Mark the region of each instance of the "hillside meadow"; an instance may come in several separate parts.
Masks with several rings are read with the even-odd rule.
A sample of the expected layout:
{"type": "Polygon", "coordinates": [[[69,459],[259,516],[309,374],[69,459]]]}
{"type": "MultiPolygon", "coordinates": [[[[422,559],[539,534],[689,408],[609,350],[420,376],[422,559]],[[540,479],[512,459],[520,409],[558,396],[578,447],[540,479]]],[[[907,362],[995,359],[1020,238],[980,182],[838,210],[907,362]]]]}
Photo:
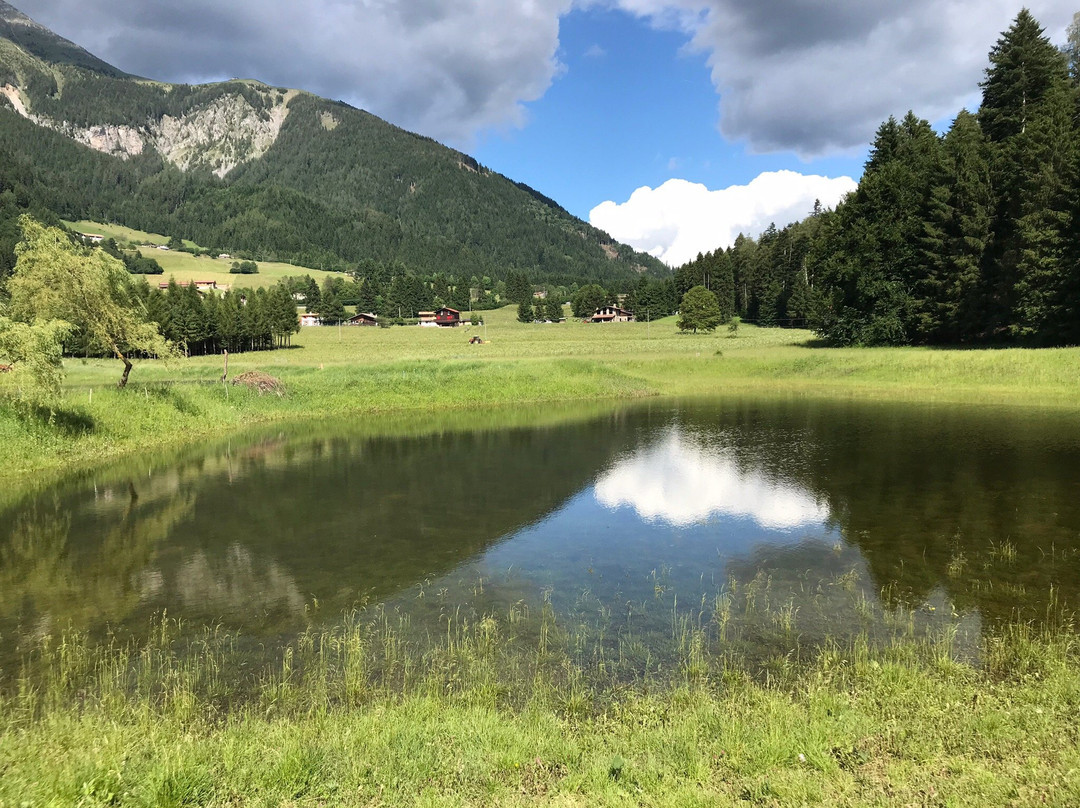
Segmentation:
{"type": "Polygon", "coordinates": [[[285,397],[265,396],[220,382],[224,364],[220,356],[136,363],[129,390],[116,390],[120,364],[110,359],[67,359],[64,397],[50,409],[23,404],[0,409],[0,476],[9,483],[25,482],[28,474],[70,470],[129,452],[185,443],[262,422],[351,414],[365,417],[382,414],[653,396],[800,395],[970,403],[980,405],[1074,407],[1080,398],[1080,349],[941,350],[920,348],[819,348],[810,332],[742,326],[709,334],[680,334],[672,317],[650,323],[608,324],[520,324],[512,307],[485,313],[485,325],[444,329],[412,327],[370,328],[344,326],[303,328],[288,349],[231,355],[229,377],[255,369],[278,377],[288,389],[285,397]],[[468,344],[474,334],[484,339],[483,344],[468,344]]]}
{"type": "MultiPolygon", "coordinates": [[[[257,288],[272,286],[286,276],[310,275],[320,285],[326,276],[341,274],[278,262],[256,262],[260,271],[256,274],[242,275],[229,272],[233,260],[198,256],[184,252],[156,249],[153,245],[166,245],[170,239],[166,235],[142,231],[115,224],[105,224],[87,221],[65,222],[65,225],[76,232],[101,235],[114,238],[122,248],[138,248],[145,257],[156,259],[163,269],[163,274],[143,276],[152,286],[175,278],[178,283],[209,280],[216,281],[220,288],[236,287],[257,288]]],[[[186,247],[198,247],[194,242],[183,240],[186,247]]]]}

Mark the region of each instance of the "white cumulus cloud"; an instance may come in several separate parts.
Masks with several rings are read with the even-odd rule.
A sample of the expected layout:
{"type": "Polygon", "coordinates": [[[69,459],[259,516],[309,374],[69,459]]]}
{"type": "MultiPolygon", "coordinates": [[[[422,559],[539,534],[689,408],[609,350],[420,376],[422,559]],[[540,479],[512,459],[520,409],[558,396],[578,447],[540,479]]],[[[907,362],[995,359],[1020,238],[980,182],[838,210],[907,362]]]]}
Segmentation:
{"type": "Polygon", "coordinates": [[[730,456],[705,446],[673,427],[660,441],[646,449],[636,452],[601,476],[594,488],[595,497],[601,505],[611,508],[630,505],[645,520],[661,520],[676,526],[687,526],[703,522],[715,514],[750,519],[766,529],[787,530],[826,522],[829,515],[827,507],[817,502],[810,493],[793,485],[773,480],[758,472],[741,468],[730,456]]]}
{"type": "Polygon", "coordinates": [[[590,223],[638,249],[650,253],[673,267],[693,259],[699,253],[730,246],[740,233],[756,236],[772,223],[780,227],[803,218],[810,213],[817,199],[826,207],[832,207],[857,185],[850,177],[831,178],[788,171],[763,173],[746,185],[710,191],[705,185],[672,178],[657,188],[644,187],[637,189],[624,204],[608,200],[592,209],[589,216],[590,223]]]}

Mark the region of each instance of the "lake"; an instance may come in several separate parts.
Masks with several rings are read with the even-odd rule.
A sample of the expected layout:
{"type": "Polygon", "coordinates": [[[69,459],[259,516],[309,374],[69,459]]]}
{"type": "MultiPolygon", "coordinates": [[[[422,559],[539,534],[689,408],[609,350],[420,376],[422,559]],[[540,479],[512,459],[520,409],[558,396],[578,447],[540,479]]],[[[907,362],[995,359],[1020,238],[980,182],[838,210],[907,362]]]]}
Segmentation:
{"type": "Polygon", "coordinates": [[[6,678],[37,639],[72,628],[96,639],[142,637],[163,611],[193,634],[212,624],[253,639],[269,654],[307,628],[333,626],[350,610],[392,617],[419,635],[438,633],[448,616],[550,612],[560,621],[623,650],[631,636],[645,666],[656,664],[678,623],[715,625],[747,659],[763,659],[814,648],[827,638],[884,637],[950,628],[958,655],[975,657],[982,633],[1011,620],[1038,620],[1076,606],[1080,592],[1080,424],[1074,415],[1056,411],[821,401],[724,399],[471,413],[268,429],[155,459],[130,459],[23,498],[0,515],[0,661],[6,678]]]}

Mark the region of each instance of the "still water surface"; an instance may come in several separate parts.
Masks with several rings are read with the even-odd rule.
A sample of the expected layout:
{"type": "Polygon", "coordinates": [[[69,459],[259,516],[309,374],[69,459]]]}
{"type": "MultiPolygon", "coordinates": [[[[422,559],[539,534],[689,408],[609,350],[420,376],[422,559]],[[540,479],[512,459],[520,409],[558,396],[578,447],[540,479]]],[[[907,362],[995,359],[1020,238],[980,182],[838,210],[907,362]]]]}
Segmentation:
{"type": "Polygon", "coordinates": [[[351,607],[379,605],[418,626],[435,625],[448,608],[477,615],[549,602],[563,621],[605,621],[615,632],[664,633],[679,613],[710,621],[722,610],[744,626],[743,640],[769,654],[835,637],[950,624],[972,648],[987,627],[1013,619],[1041,619],[1049,609],[1077,607],[1080,597],[1080,424],[1073,414],[935,406],[726,400],[545,413],[540,426],[471,423],[419,424],[380,437],[370,424],[326,423],[235,438],[163,461],[128,461],[26,499],[0,514],[0,664],[10,673],[30,641],[61,629],[139,637],[162,610],[196,632],[209,623],[239,630],[272,646],[313,624],[333,625],[351,607]]]}

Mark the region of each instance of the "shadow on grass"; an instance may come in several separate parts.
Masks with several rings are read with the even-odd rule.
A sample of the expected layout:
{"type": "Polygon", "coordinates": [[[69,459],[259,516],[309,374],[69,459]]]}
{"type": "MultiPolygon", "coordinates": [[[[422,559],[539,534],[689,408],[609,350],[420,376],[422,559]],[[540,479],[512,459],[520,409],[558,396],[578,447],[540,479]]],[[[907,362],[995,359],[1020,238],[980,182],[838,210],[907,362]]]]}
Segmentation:
{"type": "Polygon", "coordinates": [[[95,419],[83,411],[64,409],[55,409],[39,404],[21,404],[15,408],[16,415],[27,427],[40,427],[50,429],[64,436],[76,437],[93,433],[97,425],[95,419]]]}
{"type": "MultiPolygon", "coordinates": [[[[194,405],[184,393],[180,386],[174,383],[163,383],[143,386],[142,388],[132,390],[132,394],[141,394],[150,399],[156,400],[171,407],[181,414],[191,416],[197,415],[201,412],[198,407],[194,405]]],[[[200,382],[200,386],[207,386],[200,382]]],[[[220,384],[219,381],[212,384],[220,384]]]]}

